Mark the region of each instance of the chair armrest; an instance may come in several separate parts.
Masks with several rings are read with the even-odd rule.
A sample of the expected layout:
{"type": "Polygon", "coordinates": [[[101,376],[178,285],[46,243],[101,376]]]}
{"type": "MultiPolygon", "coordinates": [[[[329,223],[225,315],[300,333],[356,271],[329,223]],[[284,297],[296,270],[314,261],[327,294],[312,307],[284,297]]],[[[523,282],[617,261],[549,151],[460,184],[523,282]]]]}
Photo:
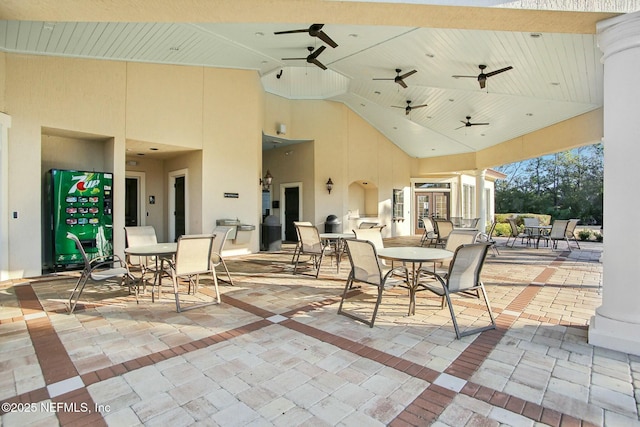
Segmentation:
{"type": "Polygon", "coordinates": [[[112,265],[118,263],[120,267],[124,267],[127,265],[123,261],[119,256],[114,254],[110,256],[101,256],[93,258],[90,262],[90,265],[92,269],[106,265],[112,265]]]}

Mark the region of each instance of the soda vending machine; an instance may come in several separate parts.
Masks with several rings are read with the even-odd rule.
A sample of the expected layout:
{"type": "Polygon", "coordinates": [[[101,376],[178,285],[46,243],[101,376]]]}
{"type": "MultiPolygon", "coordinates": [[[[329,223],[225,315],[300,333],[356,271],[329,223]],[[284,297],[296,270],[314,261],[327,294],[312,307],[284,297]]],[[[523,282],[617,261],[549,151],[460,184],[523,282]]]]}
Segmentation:
{"type": "Polygon", "coordinates": [[[52,169],[47,173],[46,186],[47,201],[44,207],[49,211],[44,214],[50,223],[45,229],[45,263],[47,267],[56,270],[74,265],[83,264],[82,256],[75,246],[74,242],[66,237],[68,232],[75,234],[82,244],[89,258],[113,255],[113,223],[112,210],[113,196],[112,192],[113,178],[112,173],[52,169]]]}

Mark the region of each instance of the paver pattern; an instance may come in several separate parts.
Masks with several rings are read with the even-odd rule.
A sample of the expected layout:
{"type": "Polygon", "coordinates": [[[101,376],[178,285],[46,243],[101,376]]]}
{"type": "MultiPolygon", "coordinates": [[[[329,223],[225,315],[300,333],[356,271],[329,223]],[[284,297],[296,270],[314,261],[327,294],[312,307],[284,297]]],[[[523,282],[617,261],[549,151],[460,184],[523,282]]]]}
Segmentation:
{"type": "MultiPolygon", "coordinates": [[[[406,289],[393,289],[385,292],[374,329],[336,313],[349,269],[345,259],[338,274],[334,262],[324,262],[319,278],[292,273],[291,258],[293,245],[283,245],[283,251],[230,258],[228,262],[236,286],[220,285],[223,303],[177,314],[169,291],[153,304],[149,295],[141,295],[139,304],[120,285],[90,287],[73,315],[66,314],[64,303],[75,282],[74,272],[0,283],[0,399],[3,403],[0,419],[2,426],[53,425],[144,425],[293,426],[297,425],[340,426],[541,426],[640,426],[640,357],[591,346],[587,341],[588,322],[601,302],[602,271],[601,244],[585,242],[573,252],[516,245],[513,249],[500,246],[500,256],[488,256],[482,275],[499,328],[456,340],[448,309],[440,308],[440,299],[431,293],[419,292],[416,316],[407,316],[408,300],[406,289]]],[[[454,298],[454,307],[462,330],[486,324],[489,318],[477,298],[454,298]]],[[[374,293],[363,286],[344,308],[370,314],[374,293]]],[[[386,239],[385,245],[418,245],[419,236],[386,239]]],[[[205,278],[201,285],[201,297],[212,297],[205,278]]]]}

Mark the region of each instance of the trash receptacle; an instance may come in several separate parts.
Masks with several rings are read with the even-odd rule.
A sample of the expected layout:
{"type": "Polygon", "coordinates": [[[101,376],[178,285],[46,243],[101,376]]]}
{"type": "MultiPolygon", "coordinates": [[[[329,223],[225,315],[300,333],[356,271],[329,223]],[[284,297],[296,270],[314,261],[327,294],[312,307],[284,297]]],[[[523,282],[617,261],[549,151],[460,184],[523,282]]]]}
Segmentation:
{"type": "Polygon", "coordinates": [[[336,215],[330,215],[326,217],[325,226],[325,233],[341,233],[342,231],[341,226],[341,222],[336,215]]]}
{"type": "Polygon", "coordinates": [[[282,228],[277,216],[273,215],[268,215],[264,220],[262,226],[261,250],[266,251],[280,251],[281,249],[282,240],[281,236],[282,228]]]}

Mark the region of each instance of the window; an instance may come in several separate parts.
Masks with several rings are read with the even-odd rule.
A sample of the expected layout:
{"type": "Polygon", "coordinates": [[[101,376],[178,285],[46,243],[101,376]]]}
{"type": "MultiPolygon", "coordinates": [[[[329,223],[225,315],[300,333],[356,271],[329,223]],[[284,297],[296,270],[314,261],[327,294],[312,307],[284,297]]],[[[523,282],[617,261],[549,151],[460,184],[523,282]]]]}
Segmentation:
{"type": "Polygon", "coordinates": [[[395,220],[399,219],[403,219],[404,215],[404,191],[401,189],[393,189],[393,219],[395,220]]]}
{"type": "Polygon", "coordinates": [[[462,193],[462,216],[466,219],[471,218],[475,218],[475,207],[476,203],[475,192],[475,186],[467,184],[463,184],[462,193]]]}

